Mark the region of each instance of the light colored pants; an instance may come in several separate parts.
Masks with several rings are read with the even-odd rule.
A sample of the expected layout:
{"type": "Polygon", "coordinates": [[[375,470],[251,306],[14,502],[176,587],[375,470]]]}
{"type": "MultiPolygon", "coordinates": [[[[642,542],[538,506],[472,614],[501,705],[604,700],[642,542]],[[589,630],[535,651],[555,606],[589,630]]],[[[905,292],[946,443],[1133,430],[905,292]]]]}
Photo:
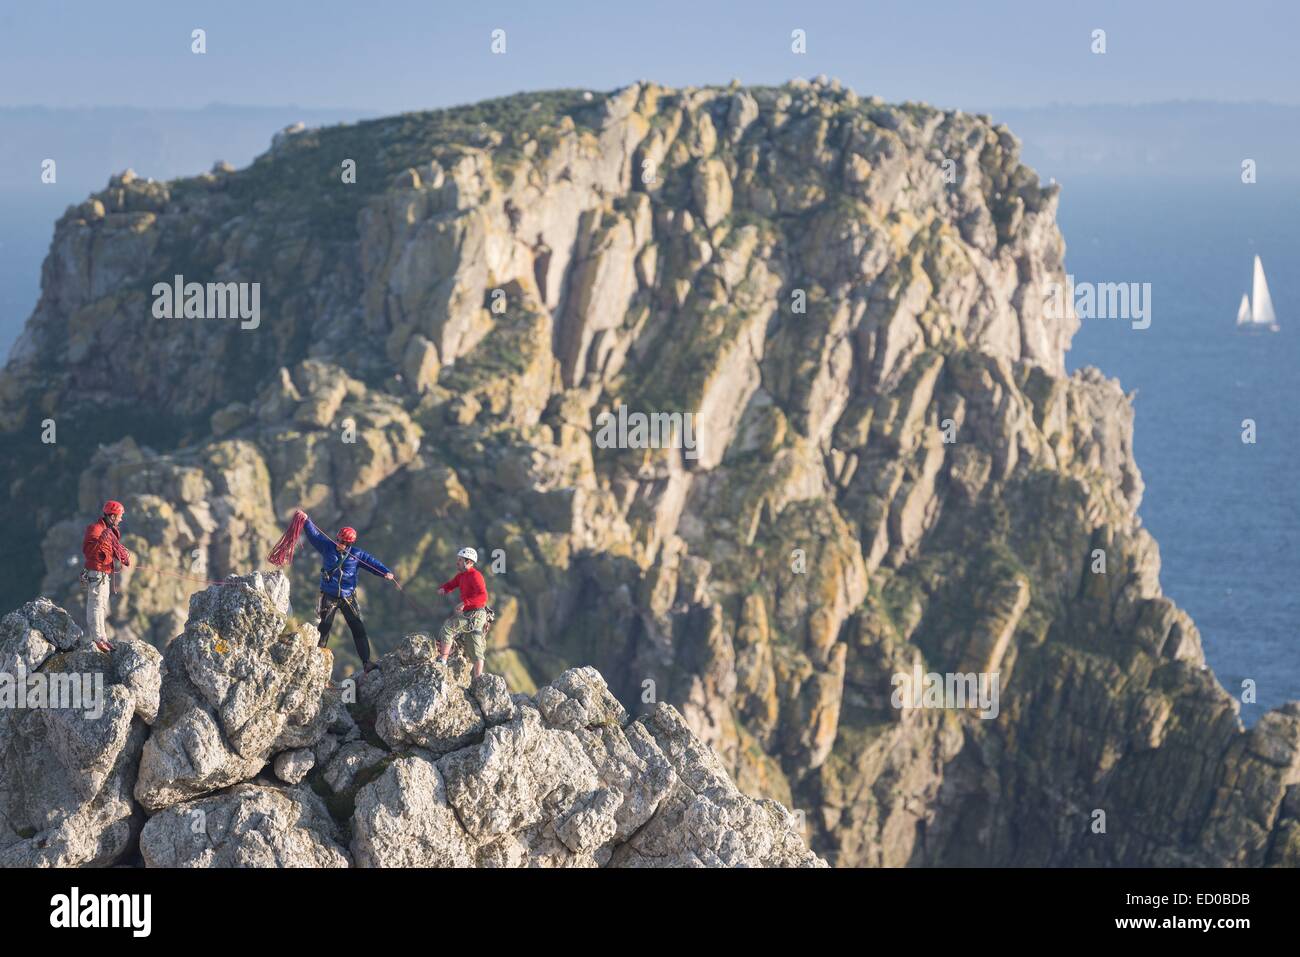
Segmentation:
{"type": "Polygon", "coordinates": [[[445,619],[440,632],[440,640],[444,645],[458,638],[467,657],[474,661],[484,660],[486,648],[484,631],[487,621],[487,611],[481,608],[461,613],[456,613],[445,619]]]}
{"type": "Polygon", "coordinates": [[[108,615],[111,586],[111,577],[106,573],[86,570],[85,577],[87,582],[86,637],[89,642],[108,640],[106,619],[108,615]]]}

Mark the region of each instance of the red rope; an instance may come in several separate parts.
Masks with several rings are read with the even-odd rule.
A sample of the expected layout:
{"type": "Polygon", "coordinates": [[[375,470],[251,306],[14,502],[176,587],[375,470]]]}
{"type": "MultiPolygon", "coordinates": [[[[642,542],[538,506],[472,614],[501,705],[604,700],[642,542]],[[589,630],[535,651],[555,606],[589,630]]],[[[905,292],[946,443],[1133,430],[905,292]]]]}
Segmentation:
{"type": "Polygon", "coordinates": [[[438,613],[429,608],[408,595],[399,583],[394,580],[403,599],[410,602],[417,610],[431,618],[437,619],[438,613]]]}
{"type": "Polygon", "coordinates": [[[224,580],[212,580],[176,573],[164,568],[152,565],[148,565],[136,562],[135,568],[149,568],[152,572],[169,576],[194,583],[209,585],[224,585],[230,583],[224,580]]]}
{"type": "Polygon", "coordinates": [[[296,509],[289,525],[285,532],[269,553],[268,559],[273,565],[282,566],[291,562],[294,556],[298,540],[307,522],[307,514],[300,509],[296,509]]]}

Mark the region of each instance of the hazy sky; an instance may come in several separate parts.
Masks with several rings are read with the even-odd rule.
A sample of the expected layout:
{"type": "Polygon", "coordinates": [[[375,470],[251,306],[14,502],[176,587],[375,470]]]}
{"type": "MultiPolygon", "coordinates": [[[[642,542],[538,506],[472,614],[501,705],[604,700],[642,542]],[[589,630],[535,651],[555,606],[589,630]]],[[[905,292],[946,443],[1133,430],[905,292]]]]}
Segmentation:
{"type": "Polygon", "coordinates": [[[610,89],[643,77],[674,86],[725,82],[770,83],[827,73],[861,92],[969,109],[1054,103],[1128,103],[1183,99],[1252,100],[1300,104],[1300,71],[1294,46],[1300,26],[1300,2],[1175,2],[1168,0],[995,2],[805,2],[638,0],[501,2],[242,0],[25,0],[0,0],[0,105],[198,107],[215,101],[251,105],[287,104],[394,112],[455,104],[530,89],[569,87],[610,89]],[[493,28],[506,30],[507,53],[493,56],[488,45],[493,28]],[[206,29],[207,54],[191,54],[191,30],[206,29]],[[791,30],[806,30],[808,53],[791,53],[791,30]],[[1090,53],[1091,32],[1105,29],[1107,53],[1090,53]]]}

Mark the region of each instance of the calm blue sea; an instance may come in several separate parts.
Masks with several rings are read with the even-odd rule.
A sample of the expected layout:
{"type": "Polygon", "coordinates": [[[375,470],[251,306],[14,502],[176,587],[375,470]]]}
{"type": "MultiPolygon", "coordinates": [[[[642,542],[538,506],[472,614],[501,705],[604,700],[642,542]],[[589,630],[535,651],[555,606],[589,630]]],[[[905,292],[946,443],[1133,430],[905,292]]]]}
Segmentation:
{"type": "Polygon", "coordinates": [[[1300,486],[1300,380],[1300,185],[1240,185],[1230,177],[1223,184],[1116,184],[1097,181],[1064,183],[1059,220],[1067,242],[1066,266],[1077,282],[1151,282],[1152,322],[1144,331],[1116,319],[1084,320],[1067,359],[1070,369],[1094,365],[1136,394],[1135,454],[1147,487],[1140,516],[1161,547],[1163,591],[1190,613],[1199,628],[1208,660],[1226,690],[1240,696],[1245,679],[1256,682],[1257,704],[1243,704],[1242,716],[1249,725],[1269,708],[1300,697],[1300,486]],[[1275,333],[1240,333],[1233,325],[1240,296],[1250,291],[1252,261],[1261,255],[1282,331],[1275,333]],[[1256,421],[1257,443],[1242,443],[1242,420],[1256,421]]]}

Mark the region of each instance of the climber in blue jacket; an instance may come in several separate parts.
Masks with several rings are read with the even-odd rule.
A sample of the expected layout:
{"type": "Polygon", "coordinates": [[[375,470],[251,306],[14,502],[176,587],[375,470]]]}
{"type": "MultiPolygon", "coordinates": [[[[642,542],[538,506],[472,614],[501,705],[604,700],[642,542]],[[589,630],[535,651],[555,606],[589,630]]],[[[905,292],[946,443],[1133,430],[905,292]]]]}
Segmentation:
{"type": "Polygon", "coordinates": [[[346,526],[339,529],[336,541],[324,533],[307,517],[303,528],[310,542],[322,555],[318,617],[319,647],[326,648],[336,611],[341,611],[349,627],[365,673],[372,671],[376,666],[370,659],[370,648],[366,631],[355,596],[358,568],[363,568],[376,576],[397,583],[393,573],[373,555],[355,546],[357,535],[355,529],[346,526]]]}

